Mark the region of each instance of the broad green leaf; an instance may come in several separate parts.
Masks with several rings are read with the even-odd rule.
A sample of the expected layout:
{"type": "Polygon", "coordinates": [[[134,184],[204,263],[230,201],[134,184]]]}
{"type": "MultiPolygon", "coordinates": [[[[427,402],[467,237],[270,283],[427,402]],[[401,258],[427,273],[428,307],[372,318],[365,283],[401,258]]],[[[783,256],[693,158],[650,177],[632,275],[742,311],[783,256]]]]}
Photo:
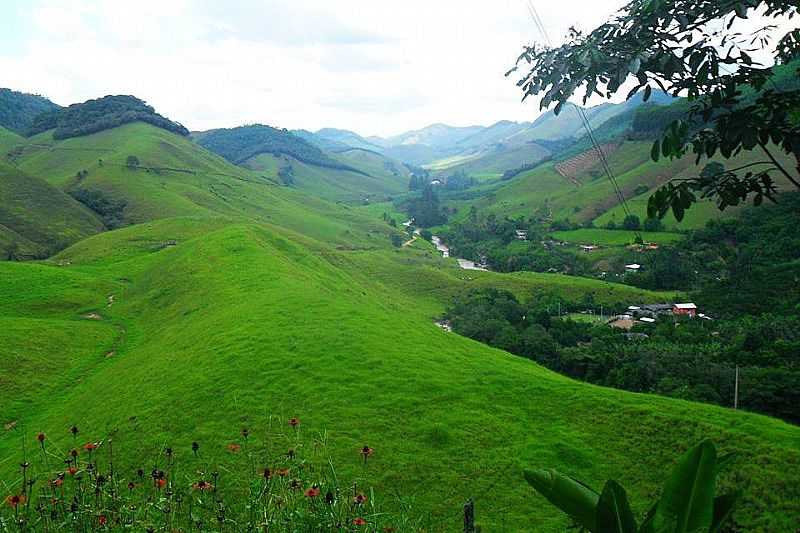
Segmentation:
{"type": "Polygon", "coordinates": [[[660,143],[657,139],[653,145],[651,151],[651,158],[652,160],[657,162],[659,160],[660,150],[660,143]]]}
{"type": "MultiPolygon", "coordinates": [[[[710,441],[705,440],[687,451],[679,460],[666,483],[653,522],[656,531],[668,531],[672,533],[682,533],[708,531],[711,526],[713,517],[716,468],[716,449],[710,441]]],[[[673,210],[678,219],[678,211],[673,204],[673,210]]]]}
{"type": "Polygon", "coordinates": [[[596,519],[596,533],[637,533],[637,525],[629,504],[626,493],[623,487],[613,480],[606,481],[597,506],[596,519]]]}
{"type": "Polygon", "coordinates": [[[569,516],[584,528],[595,531],[596,521],[596,510],[600,496],[592,489],[575,480],[552,469],[545,469],[541,470],[525,470],[524,475],[526,481],[549,501],[569,516]]]}

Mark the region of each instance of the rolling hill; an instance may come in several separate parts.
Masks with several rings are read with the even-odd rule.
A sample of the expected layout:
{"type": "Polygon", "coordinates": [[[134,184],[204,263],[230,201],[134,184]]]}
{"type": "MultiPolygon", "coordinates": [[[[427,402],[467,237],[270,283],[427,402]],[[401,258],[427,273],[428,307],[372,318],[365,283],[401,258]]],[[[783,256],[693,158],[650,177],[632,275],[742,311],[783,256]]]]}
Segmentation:
{"type": "MultiPolygon", "coordinates": [[[[388,238],[395,230],[381,220],[276,183],[267,173],[234,165],[180,135],[138,121],[74,139],[54,140],[51,131],[32,137],[13,160],[19,172],[46,179],[50,191],[94,190],[122,207],[122,226],[81,240],[46,262],[0,262],[0,409],[10,429],[0,432],[1,475],[13,489],[19,481],[20,433],[46,432],[52,450],[71,446],[67,428],[77,423],[86,439],[102,439],[114,432],[114,449],[129,451],[114,460],[119,472],[133,472],[167,444],[188,458],[191,441],[201,442],[204,461],[225,462],[226,447],[246,426],[265,438],[272,418],[301,417],[305,434],[330,436],[338,475],[345,479],[368,479],[389,510],[409,504],[391,495],[413,495],[412,512],[423,515],[433,531],[459,529],[462,501],[473,496],[483,530],[563,531],[568,521],[529,490],[520,473],[524,466],[552,466],[596,485],[610,476],[628,486],[635,511],[642,514],[676,454],[705,436],[714,439],[723,451],[739,451],[735,473],[725,484],[749,483],[744,504],[735,517],[745,530],[790,530],[800,516],[795,490],[800,474],[788,466],[800,462],[800,428],[763,416],[653,396],[635,394],[578,383],[523,359],[441,330],[434,323],[454,295],[473,287],[502,287],[523,295],[551,292],[577,298],[590,293],[596,302],[657,301],[671,296],[615,284],[554,274],[466,272],[424,242],[395,250],[388,238]],[[376,449],[367,470],[356,452],[366,442],[376,449]],[[130,154],[141,162],[133,168],[125,163],[130,154]]],[[[275,166],[288,157],[261,153],[248,160],[272,158],[275,166]]],[[[31,198],[19,198],[13,204],[31,210],[31,198]]],[[[509,182],[531,184],[531,172],[509,182]]]]}

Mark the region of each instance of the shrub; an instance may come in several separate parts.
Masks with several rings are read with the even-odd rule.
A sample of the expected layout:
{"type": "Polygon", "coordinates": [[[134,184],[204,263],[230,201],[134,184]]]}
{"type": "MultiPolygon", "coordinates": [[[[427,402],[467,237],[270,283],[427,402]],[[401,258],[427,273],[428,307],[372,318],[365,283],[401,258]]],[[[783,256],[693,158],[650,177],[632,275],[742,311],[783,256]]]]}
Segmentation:
{"type": "Polygon", "coordinates": [[[641,224],[640,220],[638,216],[633,214],[629,214],[624,218],[622,225],[623,229],[627,230],[631,230],[635,231],[641,229],[641,224]]]}

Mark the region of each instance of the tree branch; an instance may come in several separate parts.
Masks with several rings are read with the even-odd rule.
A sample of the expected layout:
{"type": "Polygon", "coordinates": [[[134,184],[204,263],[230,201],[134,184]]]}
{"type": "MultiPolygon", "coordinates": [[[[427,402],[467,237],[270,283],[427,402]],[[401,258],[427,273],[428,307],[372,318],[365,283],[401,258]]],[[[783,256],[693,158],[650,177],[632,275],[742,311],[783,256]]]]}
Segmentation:
{"type": "Polygon", "coordinates": [[[778,169],[790,182],[794,184],[796,188],[800,189],[800,182],[794,179],[776,159],[768,149],[764,143],[759,143],[762,149],[769,158],[778,169]]]}

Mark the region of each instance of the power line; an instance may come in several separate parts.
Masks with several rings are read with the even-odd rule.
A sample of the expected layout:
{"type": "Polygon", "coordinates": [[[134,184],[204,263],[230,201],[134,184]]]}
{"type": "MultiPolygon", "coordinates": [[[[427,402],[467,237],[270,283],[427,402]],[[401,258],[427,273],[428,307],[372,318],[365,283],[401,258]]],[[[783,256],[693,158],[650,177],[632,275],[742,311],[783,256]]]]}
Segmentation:
{"type": "MultiPolygon", "coordinates": [[[[571,104],[575,109],[579,116],[592,146],[597,155],[601,165],[610,182],[626,216],[632,215],[627,202],[613,172],[605,154],[595,135],[590,122],[583,108],[575,104],[571,104]]],[[[546,30],[546,28],[532,0],[523,0],[532,19],[537,29],[544,39],[548,46],[552,47],[552,43],[546,30]]],[[[643,241],[638,230],[634,232],[638,241],[643,241]]]]}

